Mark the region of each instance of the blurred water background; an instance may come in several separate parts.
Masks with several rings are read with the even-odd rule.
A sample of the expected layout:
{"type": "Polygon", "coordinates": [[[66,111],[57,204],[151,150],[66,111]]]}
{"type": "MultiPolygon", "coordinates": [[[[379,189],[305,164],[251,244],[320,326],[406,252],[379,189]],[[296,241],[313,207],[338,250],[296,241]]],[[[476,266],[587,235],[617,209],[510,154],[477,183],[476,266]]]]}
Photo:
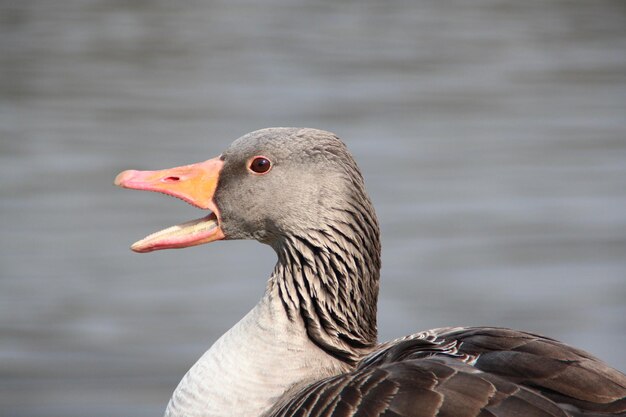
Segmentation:
{"type": "Polygon", "coordinates": [[[269,248],[254,242],[224,242],[184,250],[138,255],[128,251],[129,244],[156,229],[200,216],[200,212],[172,198],[113,188],[112,179],[123,168],[157,169],[199,161],[217,155],[233,140],[246,132],[269,126],[308,126],[334,131],[346,141],[360,163],[382,224],[384,265],[379,310],[380,338],[387,339],[424,329],[449,325],[498,325],[540,332],[586,349],[626,371],[626,4],[621,0],[445,0],[393,1],[113,0],[1,0],[0,13],[0,414],[5,417],[160,416],[174,387],[188,368],[220,334],[235,323],[260,297],[276,257],[269,248]]]}

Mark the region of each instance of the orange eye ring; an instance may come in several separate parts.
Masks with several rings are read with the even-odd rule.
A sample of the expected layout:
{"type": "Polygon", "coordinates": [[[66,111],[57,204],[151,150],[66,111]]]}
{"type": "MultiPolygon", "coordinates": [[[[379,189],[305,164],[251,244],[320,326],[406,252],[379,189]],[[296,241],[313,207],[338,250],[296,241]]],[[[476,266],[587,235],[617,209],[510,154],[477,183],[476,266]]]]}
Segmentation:
{"type": "Polygon", "coordinates": [[[267,157],[261,156],[256,156],[251,159],[248,168],[249,170],[256,174],[261,174],[259,175],[265,174],[270,171],[272,167],[272,163],[267,157]]]}

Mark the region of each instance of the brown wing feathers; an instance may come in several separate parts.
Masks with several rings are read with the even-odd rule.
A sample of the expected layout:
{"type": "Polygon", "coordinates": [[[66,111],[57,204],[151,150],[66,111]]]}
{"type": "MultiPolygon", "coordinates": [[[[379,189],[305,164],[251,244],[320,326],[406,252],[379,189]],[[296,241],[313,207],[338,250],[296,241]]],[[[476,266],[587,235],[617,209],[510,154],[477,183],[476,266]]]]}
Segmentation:
{"type": "Polygon", "coordinates": [[[355,371],[316,383],[298,394],[278,412],[271,416],[334,417],[502,417],[626,416],[626,377],[585,352],[537,335],[500,328],[468,328],[441,333],[435,339],[411,338],[389,344],[380,351],[363,360],[355,371]]]}
{"type": "Polygon", "coordinates": [[[567,417],[565,413],[553,403],[537,393],[504,380],[496,376],[486,374],[456,360],[434,359],[419,359],[396,362],[358,370],[348,374],[323,381],[303,391],[280,411],[272,416],[290,416],[315,417],[327,416],[340,417],[484,417],[526,416],[531,417],[567,417]]]}

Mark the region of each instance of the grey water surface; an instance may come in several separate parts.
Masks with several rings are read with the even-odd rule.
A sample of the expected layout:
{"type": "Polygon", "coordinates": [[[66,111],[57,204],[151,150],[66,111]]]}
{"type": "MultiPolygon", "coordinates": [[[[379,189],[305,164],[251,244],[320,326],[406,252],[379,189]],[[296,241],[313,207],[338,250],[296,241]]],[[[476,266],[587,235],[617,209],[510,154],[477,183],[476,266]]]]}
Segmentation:
{"type": "Polygon", "coordinates": [[[261,295],[275,259],[271,249],[255,242],[221,242],[189,249],[138,255],[127,249],[132,242],[160,228],[205,214],[172,198],[114,188],[111,180],[121,169],[157,169],[200,161],[219,154],[232,140],[249,131],[268,126],[308,126],[334,131],[344,139],[360,164],[381,222],[384,247],[379,319],[381,341],[424,329],[450,325],[491,325],[513,327],[549,335],[585,349],[626,371],[626,7],[623,0],[586,0],[246,1],[4,0],[0,2],[0,410],[3,417],[159,416],[181,376],[215,339],[247,312],[261,295]]]}

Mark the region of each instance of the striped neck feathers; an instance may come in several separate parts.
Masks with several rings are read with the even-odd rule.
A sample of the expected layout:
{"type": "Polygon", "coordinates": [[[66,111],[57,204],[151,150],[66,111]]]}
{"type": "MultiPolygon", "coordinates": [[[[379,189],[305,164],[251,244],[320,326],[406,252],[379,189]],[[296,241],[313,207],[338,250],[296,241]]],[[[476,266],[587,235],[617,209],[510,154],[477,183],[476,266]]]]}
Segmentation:
{"type": "Polygon", "coordinates": [[[380,269],[380,244],[378,223],[369,199],[362,193],[361,198],[347,208],[329,211],[330,215],[323,218],[315,229],[303,230],[282,239],[277,247],[278,261],[269,283],[270,287],[275,285],[289,321],[302,320],[311,341],[330,355],[350,365],[354,365],[362,356],[370,351],[377,344],[377,330],[376,319],[380,269]]]}

